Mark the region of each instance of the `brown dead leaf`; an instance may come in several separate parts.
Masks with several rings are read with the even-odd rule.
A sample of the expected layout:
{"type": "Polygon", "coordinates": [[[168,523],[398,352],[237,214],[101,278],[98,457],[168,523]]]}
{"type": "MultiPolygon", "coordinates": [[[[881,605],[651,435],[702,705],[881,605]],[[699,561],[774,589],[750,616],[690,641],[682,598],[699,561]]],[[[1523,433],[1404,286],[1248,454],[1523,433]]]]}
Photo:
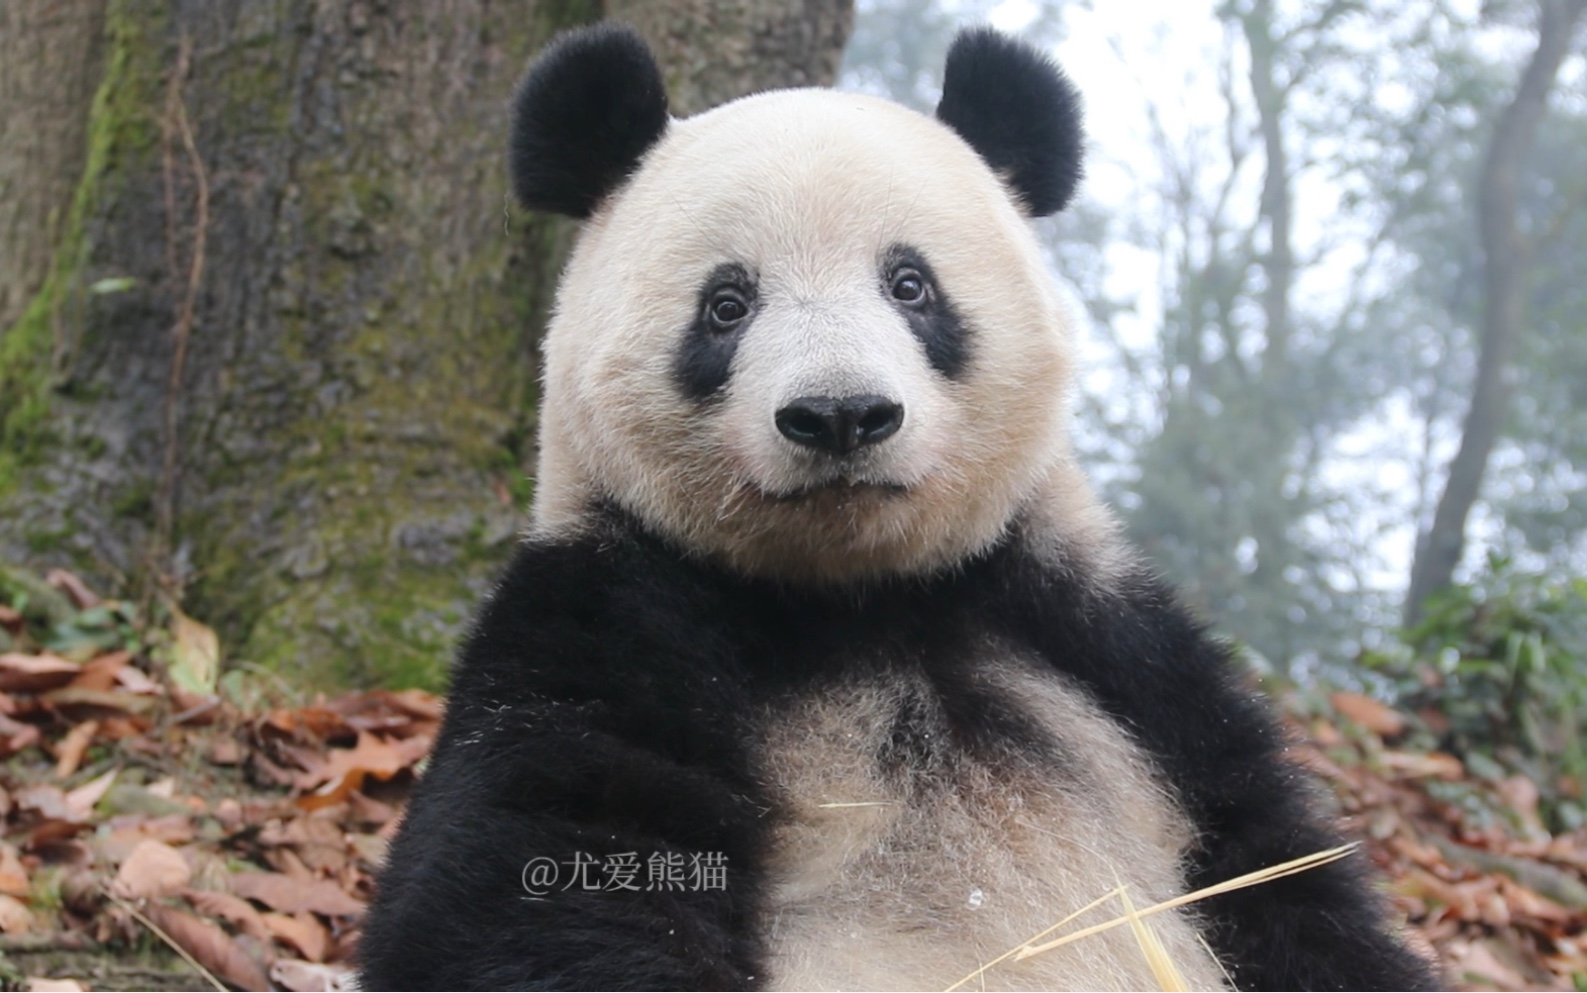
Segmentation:
{"type": "Polygon", "coordinates": [[[1381,760],[1385,768],[1403,778],[1432,777],[1453,781],[1464,779],[1465,771],[1463,763],[1455,756],[1441,752],[1418,753],[1386,750],[1381,754],[1381,760]]]}
{"type": "Polygon", "coordinates": [[[1459,886],[1441,879],[1430,873],[1413,866],[1392,885],[1396,892],[1433,901],[1446,907],[1456,918],[1473,922],[1479,918],[1479,909],[1473,894],[1459,886]]]}
{"type": "Polygon", "coordinates": [[[258,901],[275,910],[287,913],[309,911],[329,916],[354,916],[363,913],[364,904],[343,891],[337,884],[328,880],[307,880],[269,872],[245,872],[232,875],[230,882],[233,892],[241,896],[258,901]]]}
{"type": "Polygon", "coordinates": [[[327,759],[298,778],[297,787],[314,792],[299,799],[300,805],[312,809],[340,802],[353,790],[358,789],[367,775],[384,781],[414,764],[428,753],[431,742],[429,736],[418,736],[392,741],[386,741],[368,732],[360,731],[354,749],[332,749],[327,759]]]}
{"type": "Polygon", "coordinates": [[[145,839],[138,844],[122,864],[111,886],[111,892],[116,896],[130,900],[147,899],[174,894],[187,885],[191,878],[191,869],[187,861],[179,851],[154,839],[145,839]]]}
{"type": "Polygon", "coordinates": [[[13,798],[20,809],[37,813],[40,817],[48,819],[69,819],[71,815],[68,805],[65,792],[57,786],[46,784],[35,784],[18,789],[13,798]]]}
{"type": "Polygon", "coordinates": [[[1462,942],[1451,947],[1450,965],[1455,977],[1469,983],[1472,975],[1487,980],[1501,989],[1524,990],[1534,987],[1517,967],[1515,952],[1496,939],[1485,938],[1468,943],[1462,942]]]}
{"type": "Polygon", "coordinates": [[[0,843],[0,894],[23,898],[29,894],[30,888],[29,877],[15,847],[8,843],[0,843]]]}
{"type": "Polygon", "coordinates": [[[64,686],[79,674],[81,667],[76,663],[52,654],[28,655],[17,653],[2,653],[0,657],[0,692],[39,692],[64,686]]]}
{"type": "Polygon", "coordinates": [[[1575,919],[1577,914],[1568,908],[1505,876],[1500,879],[1500,887],[1514,915],[1554,925],[1565,925],[1575,919]]]}
{"type": "Polygon", "coordinates": [[[266,990],[270,988],[268,976],[260,964],[244,952],[235,940],[218,927],[183,911],[152,902],[141,911],[177,944],[203,966],[227,981],[246,990],[266,990]]]}
{"type": "Polygon", "coordinates": [[[356,988],[352,970],[345,966],[327,965],[291,959],[278,959],[272,966],[270,971],[271,977],[280,988],[297,993],[335,993],[356,988]]]}
{"type": "Polygon", "coordinates": [[[65,794],[64,801],[68,819],[84,823],[90,818],[94,807],[114,783],[118,770],[112,769],[99,777],[65,794]]]}
{"type": "Polygon", "coordinates": [[[41,741],[41,733],[36,726],[19,722],[4,714],[0,714],[0,758],[6,758],[41,741]]]}
{"type": "Polygon", "coordinates": [[[68,685],[73,688],[101,691],[109,690],[117,683],[117,673],[131,661],[131,653],[121,650],[100,655],[83,664],[80,672],[68,685]]]}
{"type": "Polygon", "coordinates": [[[72,979],[62,979],[32,976],[26,978],[28,993],[85,993],[89,988],[72,979]]]}
{"type": "Polygon", "coordinates": [[[280,708],[269,713],[261,726],[294,738],[307,737],[322,741],[333,738],[344,738],[354,732],[342,714],[328,707],[311,705],[297,708],[280,708]]]}
{"type": "MultiPolygon", "coordinates": [[[[115,864],[123,863],[144,840],[152,839],[174,847],[192,842],[196,834],[191,820],[183,815],[172,814],[144,819],[128,824],[129,817],[117,818],[118,825],[105,832],[102,827],[91,843],[100,859],[115,864]]],[[[145,815],[131,815],[141,819],[145,815]]]]}
{"type": "Polygon", "coordinates": [[[349,837],[349,842],[355,854],[369,868],[376,869],[384,865],[390,846],[390,841],[378,835],[366,834],[354,834],[349,837]]]}
{"type": "Polygon", "coordinates": [[[418,689],[408,689],[397,691],[377,691],[377,695],[394,707],[404,711],[417,718],[439,723],[443,716],[445,702],[443,697],[418,689]]]}
{"type": "Polygon", "coordinates": [[[35,923],[31,913],[21,901],[12,896],[0,894],[0,931],[10,934],[31,931],[35,923]]]}
{"type": "Polygon", "coordinates": [[[208,758],[211,763],[224,766],[233,766],[241,763],[244,757],[244,749],[240,742],[231,737],[217,737],[210,742],[208,758]]]}
{"type": "Polygon", "coordinates": [[[116,674],[116,680],[123,690],[130,693],[141,695],[163,695],[163,687],[141,670],[131,666],[127,666],[118,670],[116,674]]]}
{"type": "Polygon", "coordinates": [[[1405,730],[1406,717],[1392,708],[1370,697],[1352,692],[1340,691],[1330,694],[1330,700],[1335,710],[1359,726],[1384,738],[1396,737],[1405,730]]]}
{"type": "Polygon", "coordinates": [[[277,820],[264,825],[258,836],[261,845],[288,845],[299,847],[317,845],[344,846],[344,831],[338,824],[317,815],[295,817],[284,822],[277,820]]]}
{"type": "Polygon", "coordinates": [[[360,791],[352,791],[347,797],[352,818],[359,823],[377,827],[386,823],[396,817],[396,811],[392,806],[369,797],[360,791]]]}
{"type": "Polygon", "coordinates": [[[83,918],[92,918],[107,901],[100,872],[79,864],[68,867],[60,879],[59,891],[64,908],[83,918]]]}
{"type": "Polygon", "coordinates": [[[79,610],[87,610],[99,605],[103,601],[78,576],[64,569],[56,568],[50,570],[45,577],[45,583],[68,596],[79,610]]]}
{"type": "Polygon", "coordinates": [[[182,895],[199,911],[209,916],[227,921],[267,947],[274,936],[261,915],[247,900],[230,893],[206,890],[185,889],[182,895]]]}
{"type": "Polygon", "coordinates": [[[80,708],[90,713],[109,711],[135,716],[147,713],[158,705],[157,700],[148,696],[113,690],[98,690],[67,686],[40,694],[40,699],[57,709],[80,708]]]}
{"type": "Polygon", "coordinates": [[[266,924],[274,936],[295,948],[306,959],[312,962],[323,962],[329,946],[329,933],[311,914],[301,912],[292,916],[276,913],[267,913],[263,915],[266,924]]]}
{"type": "Polygon", "coordinates": [[[66,779],[73,775],[77,770],[87,749],[91,744],[99,728],[99,722],[95,720],[88,720],[74,726],[56,747],[57,761],[54,775],[58,779],[66,779]]]}

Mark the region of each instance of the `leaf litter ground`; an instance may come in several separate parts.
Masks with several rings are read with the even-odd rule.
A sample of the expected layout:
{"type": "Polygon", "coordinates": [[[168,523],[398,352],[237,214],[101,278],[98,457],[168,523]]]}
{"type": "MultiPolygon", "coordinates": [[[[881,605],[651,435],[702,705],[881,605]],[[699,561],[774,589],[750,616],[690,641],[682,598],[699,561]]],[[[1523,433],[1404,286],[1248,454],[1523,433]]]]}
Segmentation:
{"type": "MultiPolygon", "coordinates": [[[[219,648],[210,629],[170,608],[158,631],[140,629],[131,606],[101,600],[75,577],[60,572],[0,601],[0,985],[21,989],[341,989],[349,983],[359,921],[373,891],[373,877],[439,726],[443,701],[422,691],[370,691],[305,701],[269,673],[217,681],[219,648]]],[[[1362,695],[1294,693],[1283,698],[1296,732],[1293,757],[1328,781],[1344,828],[1365,840],[1414,943],[1439,959],[1455,989],[1587,989],[1587,831],[1550,835],[1538,812],[1538,788],[1521,777],[1487,780],[1470,775],[1458,757],[1399,745],[1408,717],[1362,695]]]]}

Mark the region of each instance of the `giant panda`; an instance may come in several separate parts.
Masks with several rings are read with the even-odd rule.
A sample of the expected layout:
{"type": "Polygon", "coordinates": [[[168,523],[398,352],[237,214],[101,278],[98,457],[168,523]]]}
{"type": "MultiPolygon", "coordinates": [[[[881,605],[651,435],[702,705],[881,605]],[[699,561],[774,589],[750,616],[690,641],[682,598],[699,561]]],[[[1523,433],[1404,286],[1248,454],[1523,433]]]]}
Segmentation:
{"type": "MultiPolygon", "coordinates": [[[[509,168],[522,203],[583,220],[545,341],[540,455],[532,527],[460,651],[441,737],[392,846],[361,936],[362,983],[369,989],[944,989],[1122,884],[1137,908],[1335,845],[1274,722],[1229,658],[1128,549],[1073,459],[1066,408],[1074,334],[1029,223],[1066,205],[1080,177],[1082,136],[1078,95],[1045,56],[988,30],[968,30],[952,46],[934,119],[872,97],[814,89],[760,93],[683,120],[669,118],[661,74],[643,42],[625,27],[598,25],[560,37],[537,60],[516,95],[509,168]]],[[[1348,860],[1152,917],[1165,951],[1193,988],[1411,990],[1432,985],[1429,969],[1396,935],[1358,860],[1348,860]]],[[[974,976],[971,989],[1157,989],[1135,936],[1118,928],[974,976]]]]}

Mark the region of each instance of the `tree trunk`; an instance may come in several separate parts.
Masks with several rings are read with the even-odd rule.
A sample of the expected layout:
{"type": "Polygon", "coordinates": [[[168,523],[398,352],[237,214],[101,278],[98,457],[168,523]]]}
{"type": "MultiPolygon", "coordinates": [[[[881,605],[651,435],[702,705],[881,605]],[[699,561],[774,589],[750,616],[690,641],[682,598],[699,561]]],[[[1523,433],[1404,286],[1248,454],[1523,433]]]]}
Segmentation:
{"type": "Polygon", "coordinates": [[[1523,74],[1514,99],[1500,116],[1490,141],[1478,192],[1479,234],[1483,252],[1484,297],[1481,339],[1476,378],[1460,445],[1452,462],[1430,529],[1418,542],[1404,607],[1404,623],[1408,628],[1419,622],[1428,597],[1449,585],[1464,552],[1466,524],[1508,408],[1511,390],[1508,367],[1523,328],[1523,309],[1528,251],[1516,224],[1521,169],[1530,154],[1560,66],[1568,52],[1572,34],[1587,5],[1587,0],[1542,0],[1538,46],[1523,74]]]}
{"type": "Polygon", "coordinates": [[[832,85],[835,79],[845,44],[853,26],[853,0],[668,0],[608,0],[607,16],[632,24],[648,42],[663,67],[672,115],[688,116],[752,92],[767,89],[832,85]]]}
{"type": "MultiPolygon", "coordinates": [[[[513,211],[504,170],[508,98],[527,61],[555,30],[599,16],[594,0],[537,3],[328,1],[277,4],[82,0],[35,14],[30,4],[0,6],[0,117],[8,140],[0,148],[0,318],[0,560],[69,565],[105,583],[182,594],[186,609],[220,626],[232,655],[290,670],[313,682],[436,682],[464,619],[510,548],[529,491],[536,343],[570,231],[562,223],[513,211]],[[38,150],[9,140],[39,117],[38,150]]],[[[702,29],[669,56],[668,78],[690,79],[722,41],[702,29]]],[[[843,37],[838,30],[807,51],[810,82],[828,81],[843,37]]],[[[739,92],[785,80],[786,67],[747,63],[739,92]]],[[[772,24],[773,5],[743,3],[744,16],[710,25],[772,24]]]]}

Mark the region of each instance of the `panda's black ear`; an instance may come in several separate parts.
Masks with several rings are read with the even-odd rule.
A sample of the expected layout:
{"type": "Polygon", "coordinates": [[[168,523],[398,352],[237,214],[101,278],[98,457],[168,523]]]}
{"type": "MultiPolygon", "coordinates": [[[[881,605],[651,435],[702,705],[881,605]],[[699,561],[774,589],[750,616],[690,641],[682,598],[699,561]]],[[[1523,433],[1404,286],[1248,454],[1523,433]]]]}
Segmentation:
{"type": "Polygon", "coordinates": [[[968,142],[988,165],[1013,187],[1031,217],[1056,213],[1069,203],[1082,175],[1083,131],[1080,95],[1060,69],[1045,56],[1026,45],[986,27],[961,31],[947,55],[943,94],[935,115],[968,142]]]}
{"type": "Polygon", "coordinates": [[[623,25],[602,23],[562,34],[539,56],[516,91],[510,142],[510,174],[516,196],[528,208],[557,212],[584,219],[634,171],[645,153],[665,131],[669,118],[662,76],[648,47],[633,29],[623,25]]]}

